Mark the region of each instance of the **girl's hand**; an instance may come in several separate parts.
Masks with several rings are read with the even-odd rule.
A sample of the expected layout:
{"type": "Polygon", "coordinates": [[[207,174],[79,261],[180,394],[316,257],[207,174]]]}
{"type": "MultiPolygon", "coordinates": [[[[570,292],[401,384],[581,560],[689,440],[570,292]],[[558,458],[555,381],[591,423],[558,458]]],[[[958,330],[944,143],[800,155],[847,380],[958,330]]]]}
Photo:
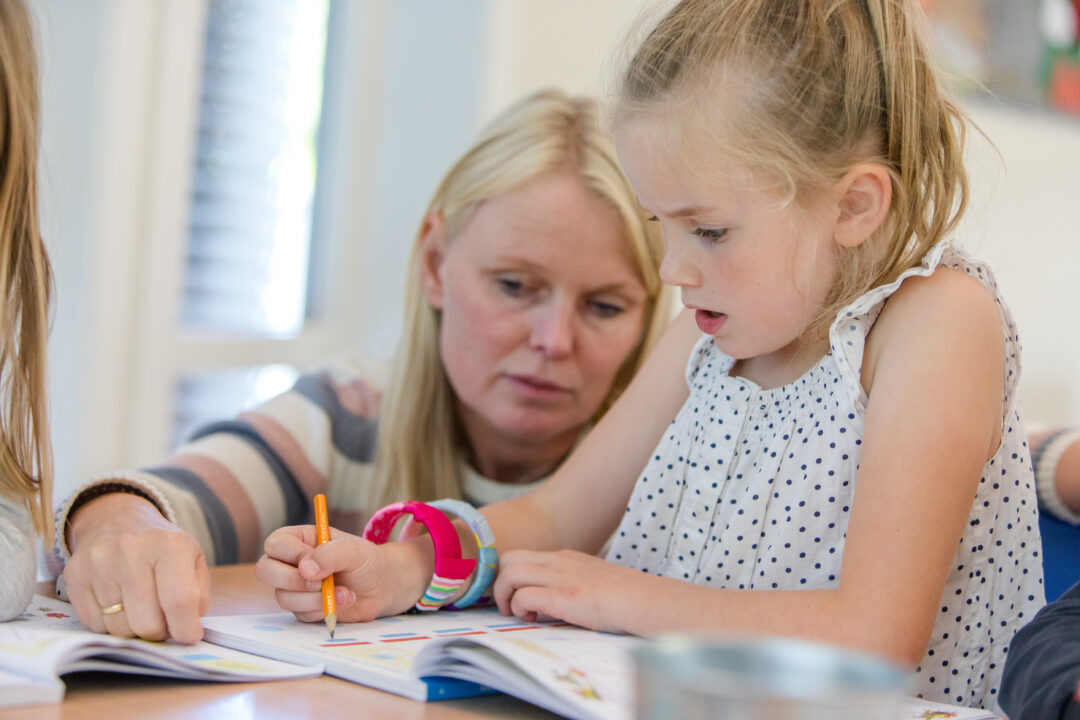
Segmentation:
{"type": "Polygon", "coordinates": [[[357,536],[330,528],[330,541],[317,546],[315,529],[313,525],[283,527],[273,532],[265,541],[264,554],[256,564],[256,579],[275,589],[276,598],[281,607],[294,613],[299,620],[307,622],[323,621],[321,585],[323,579],[333,573],[335,580],[335,596],[339,622],[365,622],[382,616],[397,614],[409,608],[423,592],[426,583],[417,591],[404,579],[414,574],[407,572],[408,559],[402,556],[400,543],[378,546],[357,536]]]}
{"type": "Polygon", "coordinates": [[[503,615],[513,615],[531,622],[542,616],[555,618],[590,629],[609,632],[625,632],[623,618],[645,576],[639,571],[609,562],[590,554],[569,550],[546,552],[515,550],[500,555],[500,568],[494,587],[493,597],[503,615]]]}

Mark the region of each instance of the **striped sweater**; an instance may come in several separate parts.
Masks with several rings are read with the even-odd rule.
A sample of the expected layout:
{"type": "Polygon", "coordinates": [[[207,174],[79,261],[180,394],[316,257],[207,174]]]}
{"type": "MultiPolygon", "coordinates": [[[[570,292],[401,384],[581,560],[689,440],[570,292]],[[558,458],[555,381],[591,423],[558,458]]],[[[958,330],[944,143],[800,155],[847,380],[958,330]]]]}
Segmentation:
{"type": "MultiPolygon", "coordinates": [[[[311,522],[313,495],[326,493],[332,526],[358,534],[372,508],[361,507],[359,488],[371,480],[376,443],[378,414],[385,373],[373,365],[338,359],[300,377],[292,389],[231,420],[213,423],[200,429],[163,463],[147,468],[104,473],[79,488],[61,503],[57,513],[58,549],[63,559],[70,557],[63,534],[68,512],[80,494],[101,483],[118,482],[136,487],[153,498],[164,515],[198,540],[210,565],[255,561],[261,554],[264,538],[280,526],[311,522]]],[[[498,484],[465,466],[463,495],[476,506],[526,493],[544,480],[522,485],[498,484]]]]}

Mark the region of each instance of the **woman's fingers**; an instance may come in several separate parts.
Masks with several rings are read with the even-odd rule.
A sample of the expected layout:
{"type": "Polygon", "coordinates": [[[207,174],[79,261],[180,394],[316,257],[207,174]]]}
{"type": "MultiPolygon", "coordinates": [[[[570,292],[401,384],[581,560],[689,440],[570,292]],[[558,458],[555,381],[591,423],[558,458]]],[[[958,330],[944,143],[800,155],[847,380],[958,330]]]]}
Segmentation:
{"type": "Polygon", "coordinates": [[[209,574],[203,557],[200,553],[197,557],[185,556],[161,558],[154,567],[157,595],[155,604],[160,608],[160,620],[164,634],[184,643],[198,642],[204,634],[200,619],[209,609],[209,574]]]}

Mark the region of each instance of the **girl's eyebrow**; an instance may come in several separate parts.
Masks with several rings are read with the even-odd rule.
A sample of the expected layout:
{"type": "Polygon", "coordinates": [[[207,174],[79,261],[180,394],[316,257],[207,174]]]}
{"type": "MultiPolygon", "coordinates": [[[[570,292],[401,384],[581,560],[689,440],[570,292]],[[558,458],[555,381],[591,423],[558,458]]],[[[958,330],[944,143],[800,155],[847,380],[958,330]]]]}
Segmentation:
{"type": "MultiPolygon", "coordinates": [[[[671,218],[681,218],[710,213],[712,209],[704,206],[696,205],[682,207],[666,213],[659,213],[671,218]]],[[[646,207],[639,200],[639,204],[642,208],[646,207]]],[[[657,211],[649,209],[650,212],[656,213],[657,211]]]]}

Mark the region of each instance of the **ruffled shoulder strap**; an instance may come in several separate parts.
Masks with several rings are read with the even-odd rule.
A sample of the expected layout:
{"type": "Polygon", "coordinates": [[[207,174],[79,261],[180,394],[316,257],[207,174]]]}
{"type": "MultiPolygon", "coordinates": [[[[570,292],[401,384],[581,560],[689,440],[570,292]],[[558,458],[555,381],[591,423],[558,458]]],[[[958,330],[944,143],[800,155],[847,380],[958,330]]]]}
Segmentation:
{"type": "Polygon", "coordinates": [[[906,279],[916,276],[929,276],[940,266],[960,270],[978,279],[994,297],[1000,312],[1006,344],[1006,397],[1005,408],[1009,406],[1019,379],[1020,363],[1020,345],[1014,318],[1004,301],[996,281],[988,266],[965,255],[948,240],[939,243],[928,251],[919,265],[908,270],[891,283],[874,288],[858,298],[840,311],[829,329],[830,350],[839,368],[843,389],[857,407],[865,409],[867,398],[860,381],[866,338],[886,301],[906,279]]]}

